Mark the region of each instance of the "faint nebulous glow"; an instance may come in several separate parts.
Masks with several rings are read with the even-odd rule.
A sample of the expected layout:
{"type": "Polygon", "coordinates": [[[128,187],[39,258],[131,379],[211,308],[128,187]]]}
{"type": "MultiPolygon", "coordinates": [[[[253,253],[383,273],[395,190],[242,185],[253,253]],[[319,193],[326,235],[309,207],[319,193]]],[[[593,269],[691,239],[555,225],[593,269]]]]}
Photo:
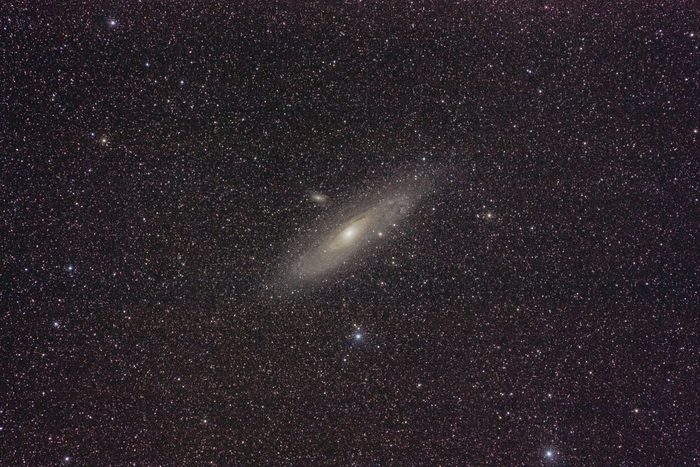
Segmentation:
{"type": "Polygon", "coordinates": [[[327,202],[328,200],[328,196],[322,193],[318,192],[310,192],[310,198],[314,203],[319,204],[323,204],[327,202]]]}

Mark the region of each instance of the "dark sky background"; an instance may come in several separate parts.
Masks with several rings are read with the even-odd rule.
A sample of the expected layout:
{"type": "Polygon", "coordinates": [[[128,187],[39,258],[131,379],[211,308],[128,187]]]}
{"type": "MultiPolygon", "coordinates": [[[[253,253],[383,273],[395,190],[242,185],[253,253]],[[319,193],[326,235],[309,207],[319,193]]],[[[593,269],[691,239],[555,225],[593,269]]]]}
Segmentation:
{"type": "Polygon", "coordinates": [[[572,1],[360,2],[59,2],[9,0],[0,11],[0,281],[0,465],[257,465],[699,465],[698,350],[700,55],[700,8],[693,1],[603,2],[572,1]],[[266,285],[299,245],[299,232],[349,203],[368,186],[380,186],[402,171],[436,169],[446,174],[433,194],[369,256],[297,294],[282,294],[266,285]],[[311,189],[330,196],[321,206],[309,199],[311,189]]]}

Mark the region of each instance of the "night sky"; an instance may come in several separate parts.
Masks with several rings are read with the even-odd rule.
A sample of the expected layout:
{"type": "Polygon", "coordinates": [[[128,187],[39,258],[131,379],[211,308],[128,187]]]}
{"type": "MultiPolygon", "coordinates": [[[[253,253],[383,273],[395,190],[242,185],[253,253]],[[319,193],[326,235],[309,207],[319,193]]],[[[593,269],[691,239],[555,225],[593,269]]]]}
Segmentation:
{"type": "Polygon", "coordinates": [[[700,7],[693,1],[602,2],[568,1],[373,2],[77,1],[8,1],[0,9],[0,270],[0,465],[568,465],[698,465],[700,461],[699,344],[700,214],[700,7]],[[342,219],[371,204],[378,207],[358,227],[375,226],[378,209],[392,228],[331,260],[314,249],[342,219]],[[410,178],[428,177],[430,189],[418,199],[411,190],[399,208],[380,193],[405,189],[410,178]],[[312,282],[296,283],[288,266],[304,256],[323,262],[312,282]]]}

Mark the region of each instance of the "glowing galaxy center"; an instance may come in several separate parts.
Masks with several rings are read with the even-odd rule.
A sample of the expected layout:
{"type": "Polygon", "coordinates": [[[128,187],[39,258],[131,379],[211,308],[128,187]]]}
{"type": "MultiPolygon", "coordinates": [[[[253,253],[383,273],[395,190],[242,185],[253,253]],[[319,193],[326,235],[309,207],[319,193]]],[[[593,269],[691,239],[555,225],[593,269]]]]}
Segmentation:
{"type": "Polygon", "coordinates": [[[345,239],[346,240],[350,240],[354,237],[356,233],[356,229],[352,226],[350,226],[342,234],[345,239]]]}
{"type": "Polygon", "coordinates": [[[336,231],[337,233],[332,237],[324,251],[329,252],[350,247],[361,238],[373,221],[372,215],[364,215],[357,219],[352,220],[339,227],[336,231]]]}

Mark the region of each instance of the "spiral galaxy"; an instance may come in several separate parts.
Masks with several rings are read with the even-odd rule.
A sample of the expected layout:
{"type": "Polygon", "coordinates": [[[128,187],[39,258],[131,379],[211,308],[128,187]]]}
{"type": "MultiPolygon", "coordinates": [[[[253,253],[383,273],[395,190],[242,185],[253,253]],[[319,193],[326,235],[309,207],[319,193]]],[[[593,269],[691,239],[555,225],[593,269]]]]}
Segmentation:
{"type": "Polygon", "coordinates": [[[283,283],[287,285],[304,285],[313,284],[330,277],[339,271],[352,269],[366,253],[373,251],[395,236],[396,227],[403,221],[407,219],[431,189],[433,185],[433,175],[426,172],[419,174],[415,173],[394,178],[376,188],[352,197],[330,216],[310,226],[303,237],[297,240],[297,250],[285,268],[283,275],[283,283]]]}

